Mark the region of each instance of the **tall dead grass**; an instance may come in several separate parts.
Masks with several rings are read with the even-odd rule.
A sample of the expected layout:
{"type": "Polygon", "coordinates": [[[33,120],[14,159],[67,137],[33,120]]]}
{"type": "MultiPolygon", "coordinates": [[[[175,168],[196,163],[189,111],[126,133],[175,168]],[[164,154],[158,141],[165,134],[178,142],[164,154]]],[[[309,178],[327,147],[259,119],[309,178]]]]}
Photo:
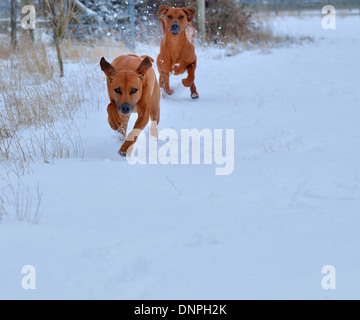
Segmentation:
{"type": "Polygon", "coordinates": [[[109,57],[116,57],[120,55],[130,53],[129,49],[125,46],[123,42],[117,41],[111,38],[106,38],[102,40],[86,41],[79,41],[71,39],[63,39],[61,46],[61,50],[65,59],[74,63],[80,62],[95,63],[99,62],[99,58],[104,56],[109,57]]]}
{"type": "MultiPolygon", "coordinates": [[[[12,52],[12,48],[9,44],[9,40],[6,37],[0,37],[0,60],[9,59],[10,56],[12,52]]],[[[1,36],[1,33],[0,35],[1,36]]]]}
{"type": "Polygon", "coordinates": [[[7,172],[5,176],[0,176],[1,181],[3,186],[1,190],[0,201],[0,223],[2,223],[3,217],[7,217],[12,213],[18,221],[25,222],[32,224],[38,224],[42,215],[41,205],[43,196],[40,190],[39,183],[32,187],[24,183],[19,173],[13,170],[8,172],[7,172]]]}
{"type": "Polygon", "coordinates": [[[5,206],[5,202],[2,196],[0,196],[0,224],[1,224],[5,216],[6,217],[8,214],[5,206]]]}
{"type": "Polygon", "coordinates": [[[69,77],[65,72],[65,78],[60,78],[57,66],[56,51],[49,43],[37,41],[33,42],[26,36],[20,42],[15,53],[10,49],[8,37],[0,37],[0,172],[6,172],[0,178],[0,223],[5,217],[16,216],[16,220],[37,223],[41,217],[40,210],[42,195],[39,187],[30,187],[22,181],[22,175],[29,171],[31,163],[41,160],[45,163],[51,163],[57,158],[84,157],[84,151],[81,134],[77,126],[77,118],[82,117],[88,118],[89,113],[100,110],[99,96],[94,88],[94,83],[98,82],[97,68],[87,68],[87,72],[75,72],[85,63],[97,64],[101,56],[115,57],[128,52],[123,44],[109,40],[90,42],[86,43],[66,40],[62,43],[62,51],[66,62],[77,63],[69,77]]]}
{"type": "MultiPolygon", "coordinates": [[[[96,111],[100,105],[91,87],[91,74],[78,74],[61,80],[58,73],[55,50],[49,45],[38,41],[34,43],[25,36],[19,44],[16,53],[10,53],[7,45],[1,45],[0,52],[0,164],[13,165],[17,168],[24,168],[30,163],[41,157],[44,162],[50,162],[58,158],[82,157],[84,152],[81,137],[74,121],[75,116],[80,109],[87,118],[89,112],[96,111]],[[86,97],[89,102],[89,110],[82,107],[86,97]]],[[[125,46],[121,43],[109,39],[95,42],[80,42],[68,40],[64,40],[62,50],[65,60],[74,63],[98,63],[100,56],[114,57],[128,52],[125,46]]],[[[2,38],[3,44],[10,39],[2,38]]]]}
{"type": "Polygon", "coordinates": [[[11,53],[6,45],[0,45],[0,166],[1,172],[6,172],[0,178],[0,222],[6,217],[15,216],[17,220],[36,224],[40,218],[41,192],[39,187],[31,188],[22,181],[21,177],[30,167],[31,163],[40,159],[46,163],[50,163],[56,159],[74,157],[83,157],[84,153],[81,136],[74,120],[84,101],[84,95],[83,88],[77,84],[78,78],[60,79],[56,66],[56,57],[51,47],[41,43],[34,44],[29,41],[21,41],[15,53],[11,53]]]}
{"type": "MultiPolygon", "coordinates": [[[[71,81],[61,81],[54,70],[54,60],[50,50],[42,43],[33,44],[29,42],[23,42],[15,54],[8,56],[8,60],[0,60],[0,119],[0,163],[23,168],[29,163],[41,155],[46,163],[50,159],[69,157],[73,155],[81,156],[81,138],[72,136],[73,120],[76,112],[81,106],[84,99],[84,95],[81,88],[71,81]]],[[[0,50],[0,56],[5,57],[3,45],[0,50]]]]}

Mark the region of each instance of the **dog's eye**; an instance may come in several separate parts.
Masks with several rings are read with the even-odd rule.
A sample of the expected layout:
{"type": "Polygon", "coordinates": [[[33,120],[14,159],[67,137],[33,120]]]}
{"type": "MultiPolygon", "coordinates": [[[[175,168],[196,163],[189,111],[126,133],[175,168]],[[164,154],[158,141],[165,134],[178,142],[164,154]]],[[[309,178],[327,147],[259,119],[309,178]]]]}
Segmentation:
{"type": "Polygon", "coordinates": [[[135,94],[138,90],[139,89],[133,88],[132,89],[130,93],[131,94],[135,94]]]}
{"type": "Polygon", "coordinates": [[[118,94],[122,94],[122,92],[120,88],[116,88],[114,91],[118,94]]]}
{"type": "Polygon", "coordinates": [[[179,18],[180,20],[184,19],[184,16],[180,16],[179,18]]]}
{"type": "Polygon", "coordinates": [[[170,14],[168,17],[169,19],[173,19],[173,18],[170,14]]]}

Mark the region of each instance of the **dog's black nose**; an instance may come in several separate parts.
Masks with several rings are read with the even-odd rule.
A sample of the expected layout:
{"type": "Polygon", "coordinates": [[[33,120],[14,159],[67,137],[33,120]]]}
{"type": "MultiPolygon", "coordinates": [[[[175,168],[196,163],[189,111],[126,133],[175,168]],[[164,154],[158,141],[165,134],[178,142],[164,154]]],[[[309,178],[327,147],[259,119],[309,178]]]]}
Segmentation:
{"type": "Polygon", "coordinates": [[[119,109],[120,112],[125,115],[129,114],[131,111],[131,106],[128,104],[122,104],[119,109]]]}
{"type": "Polygon", "coordinates": [[[175,22],[175,23],[172,24],[171,28],[171,32],[175,35],[179,34],[180,32],[180,26],[179,24],[175,22]]]}

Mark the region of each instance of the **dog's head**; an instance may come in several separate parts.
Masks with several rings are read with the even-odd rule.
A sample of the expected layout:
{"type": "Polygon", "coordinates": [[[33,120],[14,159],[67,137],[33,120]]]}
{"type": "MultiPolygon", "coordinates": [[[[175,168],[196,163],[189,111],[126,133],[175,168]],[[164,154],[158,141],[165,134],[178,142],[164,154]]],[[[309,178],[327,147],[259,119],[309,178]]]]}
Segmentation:
{"type": "Polygon", "coordinates": [[[101,69],[107,76],[108,89],[110,97],[116,104],[118,111],[124,115],[131,114],[142,97],[142,93],[145,73],[153,66],[149,57],[144,58],[144,59],[135,71],[118,71],[103,57],[100,62],[101,69]]]}
{"type": "Polygon", "coordinates": [[[165,23],[167,28],[171,33],[171,34],[175,36],[179,34],[183,31],[186,32],[186,29],[189,22],[193,21],[197,14],[197,10],[193,8],[172,8],[166,5],[161,5],[159,11],[156,15],[163,15],[165,18],[165,23]]]}

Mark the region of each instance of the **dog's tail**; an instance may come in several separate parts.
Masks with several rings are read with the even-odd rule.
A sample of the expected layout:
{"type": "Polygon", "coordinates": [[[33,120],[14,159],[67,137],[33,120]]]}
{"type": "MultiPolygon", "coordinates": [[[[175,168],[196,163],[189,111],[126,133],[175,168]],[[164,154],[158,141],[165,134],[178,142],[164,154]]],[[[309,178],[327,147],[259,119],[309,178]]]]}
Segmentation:
{"type": "Polygon", "coordinates": [[[163,32],[164,35],[166,31],[166,28],[165,21],[163,17],[160,17],[159,20],[160,23],[161,21],[163,32]]]}

